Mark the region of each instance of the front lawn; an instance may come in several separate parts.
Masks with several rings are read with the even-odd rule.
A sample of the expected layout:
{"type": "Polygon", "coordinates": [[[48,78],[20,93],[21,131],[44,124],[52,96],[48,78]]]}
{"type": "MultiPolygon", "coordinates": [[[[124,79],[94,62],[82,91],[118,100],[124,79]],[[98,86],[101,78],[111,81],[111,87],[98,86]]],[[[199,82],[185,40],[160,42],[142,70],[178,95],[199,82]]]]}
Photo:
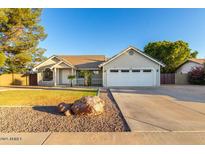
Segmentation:
{"type": "Polygon", "coordinates": [[[61,90],[10,90],[8,91],[0,91],[0,105],[17,106],[25,105],[34,106],[47,105],[49,106],[56,105],[61,102],[72,103],[83,96],[92,96],[96,95],[96,91],[81,91],[61,90]]]}

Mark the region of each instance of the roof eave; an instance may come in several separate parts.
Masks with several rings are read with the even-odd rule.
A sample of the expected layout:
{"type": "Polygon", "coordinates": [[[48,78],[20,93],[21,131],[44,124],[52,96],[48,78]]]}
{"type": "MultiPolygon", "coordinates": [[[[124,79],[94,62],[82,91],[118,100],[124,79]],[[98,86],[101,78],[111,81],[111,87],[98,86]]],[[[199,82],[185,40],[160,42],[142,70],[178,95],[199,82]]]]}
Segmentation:
{"type": "Polygon", "coordinates": [[[163,67],[167,66],[166,65],[158,61],[147,55],[140,50],[132,46],[129,46],[129,47],[121,51],[121,52],[114,56],[112,58],[105,62],[99,65],[99,67],[102,67],[112,61],[116,58],[118,57],[127,51],[131,49],[132,49],[141,54],[147,58],[158,64],[163,67]]]}
{"type": "Polygon", "coordinates": [[[175,70],[176,71],[181,67],[188,62],[192,62],[197,64],[204,65],[200,63],[192,60],[191,59],[187,59],[187,60],[180,64],[175,70]]]}
{"type": "Polygon", "coordinates": [[[204,64],[190,59],[188,60],[186,60],[192,62],[203,65],[204,64]]]}
{"type": "Polygon", "coordinates": [[[54,55],[53,55],[44,61],[35,66],[32,70],[34,71],[38,71],[36,70],[44,63],[50,59],[54,58],[54,57],[65,63],[71,67],[74,68],[76,67],[70,63],[69,63],[65,60],[64,59],[59,57],[60,56],[54,55]]]}

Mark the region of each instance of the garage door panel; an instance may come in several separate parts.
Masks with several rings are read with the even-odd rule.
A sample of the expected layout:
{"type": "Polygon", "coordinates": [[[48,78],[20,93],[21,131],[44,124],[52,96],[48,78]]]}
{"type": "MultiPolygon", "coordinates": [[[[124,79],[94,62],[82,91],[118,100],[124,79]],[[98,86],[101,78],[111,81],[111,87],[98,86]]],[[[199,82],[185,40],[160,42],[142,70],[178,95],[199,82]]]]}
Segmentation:
{"type": "Polygon", "coordinates": [[[119,68],[118,70],[120,71],[116,72],[112,72],[108,71],[107,76],[107,82],[108,86],[154,86],[154,73],[153,69],[151,72],[143,72],[142,68],[140,71],[141,72],[132,72],[131,70],[128,72],[121,72],[119,68]]]}

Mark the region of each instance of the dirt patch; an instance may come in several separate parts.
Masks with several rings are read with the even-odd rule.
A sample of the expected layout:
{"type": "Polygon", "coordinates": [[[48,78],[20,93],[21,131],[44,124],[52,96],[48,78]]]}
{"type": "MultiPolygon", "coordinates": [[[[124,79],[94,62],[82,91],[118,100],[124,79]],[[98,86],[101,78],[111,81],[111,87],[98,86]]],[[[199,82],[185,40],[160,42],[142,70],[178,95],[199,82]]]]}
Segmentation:
{"type": "Polygon", "coordinates": [[[100,97],[106,102],[105,108],[105,112],[103,114],[96,116],[83,116],[85,115],[67,117],[63,115],[58,113],[57,107],[53,106],[46,106],[24,107],[0,107],[0,132],[6,133],[11,132],[119,132],[128,130],[126,126],[123,118],[121,117],[120,112],[112,101],[108,93],[104,92],[100,93],[100,97]]]}

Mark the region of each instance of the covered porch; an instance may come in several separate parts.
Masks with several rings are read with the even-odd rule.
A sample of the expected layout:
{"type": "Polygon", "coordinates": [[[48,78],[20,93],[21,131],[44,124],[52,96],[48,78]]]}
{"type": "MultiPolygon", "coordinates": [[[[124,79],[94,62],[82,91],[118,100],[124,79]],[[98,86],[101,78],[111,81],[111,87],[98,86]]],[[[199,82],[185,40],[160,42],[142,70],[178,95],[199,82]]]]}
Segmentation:
{"type": "Polygon", "coordinates": [[[70,86],[71,84],[71,80],[68,79],[68,76],[73,75],[71,76],[75,76],[75,78],[72,82],[73,85],[76,86],[85,86],[85,79],[81,72],[82,71],[90,71],[92,75],[91,80],[91,86],[102,86],[102,70],[96,69],[78,69],[67,64],[62,62],[60,62],[60,63],[45,67],[45,68],[40,71],[42,73],[38,73],[38,79],[41,79],[38,81],[38,85],[45,86],[70,86]]]}
{"type": "MultiPolygon", "coordinates": [[[[70,68],[56,68],[56,71],[55,70],[54,73],[56,72],[56,76],[54,79],[55,80],[54,82],[56,83],[55,86],[69,86],[71,85],[71,81],[68,78],[69,75],[74,75],[75,77],[75,78],[72,82],[73,85],[76,86],[86,86],[86,83],[85,78],[82,74],[81,71],[83,70],[78,70],[70,68]]],[[[101,70],[87,70],[85,71],[90,71],[92,75],[91,78],[90,85],[88,86],[102,86],[102,74],[101,70]]]]}
{"type": "MultiPolygon", "coordinates": [[[[52,86],[63,85],[70,84],[70,80],[69,82],[68,77],[70,75],[76,75],[76,70],[73,66],[61,61],[59,63],[53,64],[40,69],[41,70],[38,70],[39,73],[37,75],[38,81],[38,85],[45,86],[52,86]]],[[[75,82],[74,80],[73,83],[75,82]]]]}

